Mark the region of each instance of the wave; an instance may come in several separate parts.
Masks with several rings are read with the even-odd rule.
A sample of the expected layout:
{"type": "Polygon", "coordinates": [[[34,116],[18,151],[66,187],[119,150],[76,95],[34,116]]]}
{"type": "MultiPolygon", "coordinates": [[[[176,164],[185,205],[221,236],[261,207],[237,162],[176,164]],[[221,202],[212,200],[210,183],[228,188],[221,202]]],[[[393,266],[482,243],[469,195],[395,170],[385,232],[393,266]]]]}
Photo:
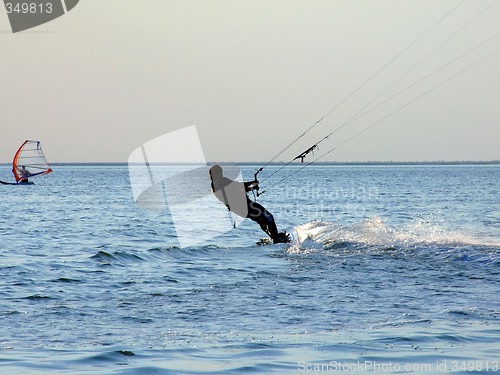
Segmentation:
{"type": "MultiPolygon", "coordinates": [[[[156,247],[146,249],[136,248],[138,249],[118,250],[114,251],[108,250],[100,250],[88,258],[102,266],[125,266],[129,264],[145,262],[152,263],[156,263],[159,261],[175,261],[193,259],[198,259],[205,256],[211,257],[214,254],[228,248],[212,245],[197,247],[189,247],[183,248],[178,246],[156,247]]],[[[59,282],[76,282],[79,280],[70,280],[58,279],[59,282]]]]}
{"type": "Polygon", "coordinates": [[[131,262],[144,261],[144,258],[138,255],[129,252],[123,251],[115,251],[111,253],[101,250],[89,258],[99,262],[103,264],[120,263],[125,262],[131,262]]]}
{"type": "Polygon", "coordinates": [[[500,244],[475,238],[465,233],[452,230],[426,220],[418,219],[412,221],[401,228],[393,228],[386,224],[380,217],[375,216],[366,220],[346,226],[334,223],[317,220],[300,225],[294,228],[298,242],[287,251],[290,252],[301,252],[309,250],[339,250],[348,251],[353,249],[358,250],[382,250],[386,251],[428,248],[450,249],[455,248],[475,248],[491,255],[494,261],[500,261],[500,244]]]}
{"type": "MultiPolygon", "coordinates": [[[[450,229],[440,223],[436,224],[428,220],[416,219],[399,228],[391,227],[381,217],[375,216],[363,221],[346,225],[318,220],[299,225],[290,230],[293,240],[291,244],[282,244],[267,246],[265,251],[270,250],[273,254],[292,253],[305,254],[319,251],[340,254],[347,254],[372,252],[383,253],[428,249],[436,250],[446,257],[459,257],[464,260],[476,262],[491,262],[500,264],[500,243],[494,243],[476,238],[466,233],[450,229]],[[457,249],[463,249],[461,253],[452,250],[457,249]]],[[[228,251],[226,255],[231,256],[234,250],[238,251],[244,249],[250,251],[255,248],[260,248],[253,237],[246,235],[245,241],[237,240],[238,246],[234,247],[230,241],[229,246],[212,244],[199,246],[181,247],[176,245],[166,246],[156,246],[143,249],[139,247],[131,248],[117,248],[113,250],[108,247],[103,246],[89,258],[103,265],[120,265],[139,262],[156,262],[166,260],[176,261],[180,260],[197,259],[201,257],[217,257],[221,251],[228,251]],[[248,245],[240,246],[243,241],[248,245]]],[[[74,282],[74,280],[58,280],[63,281],[74,282]]]]}

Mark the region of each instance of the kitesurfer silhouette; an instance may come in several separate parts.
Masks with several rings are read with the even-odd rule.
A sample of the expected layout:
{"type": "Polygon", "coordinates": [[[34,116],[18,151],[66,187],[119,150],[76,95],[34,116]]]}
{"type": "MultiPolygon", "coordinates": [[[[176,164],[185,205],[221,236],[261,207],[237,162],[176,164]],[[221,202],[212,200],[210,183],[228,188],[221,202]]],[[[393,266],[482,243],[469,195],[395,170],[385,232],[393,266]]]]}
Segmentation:
{"type": "Polygon", "coordinates": [[[274,219],[273,215],[260,204],[249,199],[246,193],[259,190],[259,183],[256,178],[252,181],[244,182],[235,181],[223,176],[223,168],[219,165],[215,165],[210,168],[209,172],[211,180],[211,185],[214,195],[231,211],[242,217],[250,219],[258,223],[263,231],[270,236],[274,243],[281,243],[290,242],[288,234],[284,232],[279,233],[274,219]]]}

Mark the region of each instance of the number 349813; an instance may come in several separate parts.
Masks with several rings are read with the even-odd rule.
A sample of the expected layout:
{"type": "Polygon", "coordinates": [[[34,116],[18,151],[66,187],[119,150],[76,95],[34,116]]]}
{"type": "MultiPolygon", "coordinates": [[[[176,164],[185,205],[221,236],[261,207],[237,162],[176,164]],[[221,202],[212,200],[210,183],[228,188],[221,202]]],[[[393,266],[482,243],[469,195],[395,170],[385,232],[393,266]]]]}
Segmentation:
{"type": "Polygon", "coordinates": [[[6,9],[8,14],[14,13],[23,14],[40,14],[45,13],[49,14],[53,11],[51,3],[35,2],[30,3],[26,2],[24,3],[5,3],[6,9]]]}

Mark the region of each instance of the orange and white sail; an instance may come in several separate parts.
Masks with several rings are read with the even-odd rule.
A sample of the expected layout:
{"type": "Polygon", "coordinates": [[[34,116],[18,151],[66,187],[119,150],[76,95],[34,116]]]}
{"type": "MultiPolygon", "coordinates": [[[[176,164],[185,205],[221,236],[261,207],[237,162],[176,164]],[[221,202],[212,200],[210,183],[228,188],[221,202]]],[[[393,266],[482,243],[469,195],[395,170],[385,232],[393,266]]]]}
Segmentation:
{"type": "Polygon", "coordinates": [[[13,160],[13,173],[17,182],[29,178],[50,173],[52,170],[45,157],[41,146],[40,141],[26,140],[19,148],[16,153],[13,160]]]}

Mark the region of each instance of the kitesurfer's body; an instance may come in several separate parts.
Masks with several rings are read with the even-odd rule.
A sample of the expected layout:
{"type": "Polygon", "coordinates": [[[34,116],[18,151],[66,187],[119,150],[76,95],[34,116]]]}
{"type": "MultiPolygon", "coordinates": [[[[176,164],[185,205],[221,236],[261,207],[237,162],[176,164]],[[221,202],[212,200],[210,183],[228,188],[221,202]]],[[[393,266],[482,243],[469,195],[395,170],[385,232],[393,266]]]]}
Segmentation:
{"type": "Polygon", "coordinates": [[[252,181],[244,182],[235,181],[223,176],[223,170],[219,165],[215,165],[210,168],[211,187],[216,197],[231,211],[242,217],[251,219],[260,225],[261,229],[270,236],[274,243],[285,242],[289,242],[288,235],[284,232],[279,233],[273,215],[260,204],[249,199],[246,193],[259,189],[259,184],[256,179],[252,181]]]}

